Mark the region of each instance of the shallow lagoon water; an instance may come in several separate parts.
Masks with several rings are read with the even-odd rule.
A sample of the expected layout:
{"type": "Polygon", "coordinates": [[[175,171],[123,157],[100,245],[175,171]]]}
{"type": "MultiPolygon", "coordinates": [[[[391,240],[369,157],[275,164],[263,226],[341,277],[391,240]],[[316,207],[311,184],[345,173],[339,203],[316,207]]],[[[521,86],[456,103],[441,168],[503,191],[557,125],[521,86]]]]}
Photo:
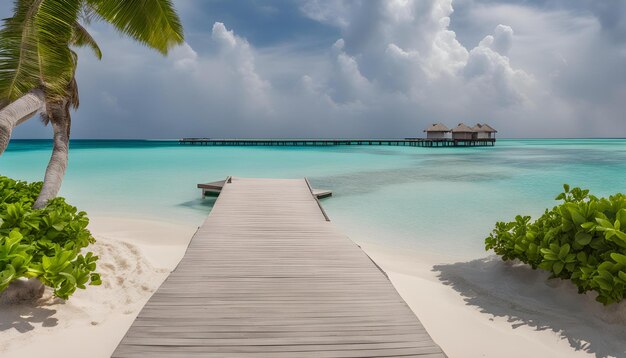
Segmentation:
{"type": "MultiPolygon", "coordinates": [[[[483,241],[498,220],[509,220],[517,214],[537,215],[557,203],[552,199],[560,192],[563,183],[590,188],[595,195],[606,195],[626,190],[626,140],[610,139],[582,139],[578,140],[499,140],[495,147],[469,148],[428,148],[373,146],[307,147],[216,147],[182,146],[176,142],[158,141],[72,141],[69,168],[61,193],[68,201],[93,215],[126,216],[170,221],[199,225],[210,210],[213,200],[200,198],[196,183],[223,179],[227,176],[289,178],[308,177],[314,187],[333,190],[334,197],[322,200],[324,207],[337,226],[356,241],[439,255],[454,260],[484,256],[483,241]]],[[[26,180],[41,180],[50,154],[51,142],[34,140],[12,141],[7,151],[0,159],[0,174],[26,180]]]]}

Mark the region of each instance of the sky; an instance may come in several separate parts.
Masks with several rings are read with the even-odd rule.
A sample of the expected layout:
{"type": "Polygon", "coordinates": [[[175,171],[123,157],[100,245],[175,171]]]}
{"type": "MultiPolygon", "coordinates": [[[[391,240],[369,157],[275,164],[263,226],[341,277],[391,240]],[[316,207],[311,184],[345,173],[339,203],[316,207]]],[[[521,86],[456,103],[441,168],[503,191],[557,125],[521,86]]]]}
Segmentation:
{"type": "MultiPolygon", "coordinates": [[[[626,137],[626,1],[620,0],[345,0],[239,0],[173,0],[185,28],[185,43],[171,50],[167,58],[120,35],[109,24],[94,22],[87,27],[104,51],[101,62],[86,49],[79,49],[78,82],[82,106],[72,116],[72,138],[155,139],[189,137],[358,137],[399,138],[420,136],[428,124],[441,122],[451,127],[461,122],[472,124],[486,122],[499,130],[498,136],[513,138],[544,137],[626,137]]],[[[50,138],[51,129],[32,119],[16,129],[14,138],[50,138]]],[[[11,1],[0,2],[0,18],[11,16],[11,1]]]]}

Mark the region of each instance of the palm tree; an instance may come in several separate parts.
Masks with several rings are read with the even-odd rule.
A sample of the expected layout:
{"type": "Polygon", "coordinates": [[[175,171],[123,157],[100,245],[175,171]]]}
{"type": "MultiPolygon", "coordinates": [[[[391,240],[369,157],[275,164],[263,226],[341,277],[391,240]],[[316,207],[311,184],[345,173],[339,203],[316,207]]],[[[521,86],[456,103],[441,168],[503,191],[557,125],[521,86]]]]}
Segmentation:
{"type": "Polygon", "coordinates": [[[183,30],[171,0],[14,0],[14,16],[4,20],[0,35],[0,156],[4,152],[10,140],[12,129],[40,112],[44,124],[51,124],[53,131],[53,149],[44,179],[44,185],[34,206],[40,208],[57,195],[67,168],[71,120],[70,110],[79,107],[78,89],[75,77],[78,58],[72,47],[90,47],[98,58],[103,57],[100,48],[82,24],[88,23],[94,19],[109,22],[120,32],[165,55],[172,46],[183,42],[183,30]]]}

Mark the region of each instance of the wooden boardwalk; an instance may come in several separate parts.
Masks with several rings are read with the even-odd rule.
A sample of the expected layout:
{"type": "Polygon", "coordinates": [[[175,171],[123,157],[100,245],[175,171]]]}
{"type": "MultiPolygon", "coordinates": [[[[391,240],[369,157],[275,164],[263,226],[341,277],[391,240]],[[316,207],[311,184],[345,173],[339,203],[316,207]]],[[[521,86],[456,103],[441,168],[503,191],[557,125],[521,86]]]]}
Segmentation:
{"type": "Polygon", "coordinates": [[[233,179],[222,190],[212,211],[194,236],[182,261],[146,304],[114,353],[112,357],[277,357],[445,357],[384,274],[360,248],[330,224],[305,179],[233,179]]]}

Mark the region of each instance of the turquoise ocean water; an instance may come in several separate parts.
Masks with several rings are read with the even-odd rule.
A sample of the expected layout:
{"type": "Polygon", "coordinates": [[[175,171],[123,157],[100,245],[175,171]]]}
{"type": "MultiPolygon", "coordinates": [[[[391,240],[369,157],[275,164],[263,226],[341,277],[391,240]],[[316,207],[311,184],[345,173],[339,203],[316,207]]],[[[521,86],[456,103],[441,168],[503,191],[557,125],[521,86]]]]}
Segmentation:
{"type": "MultiPolygon", "coordinates": [[[[227,176],[287,178],[308,177],[314,187],[334,190],[333,198],[323,200],[324,207],[335,224],[356,241],[439,254],[454,259],[473,258],[484,255],[483,240],[497,220],[506,220],[519,213],[537,215],[556,203],[553,199],[560,191],[563,183],[589,188],[598,196],[626,190],[626,140],[598,139],[574,140],[499,140],[494,148],[428,148],[372,146],[308,147],[216,147],[182,146],[175,142],[139,141],[72,141],[70,164],[61,194],[70,202],[93,215],[129,216],[199,225],[210,210],[213,200],[200,198],[196,183],[223,179],[227,176]]],[[[51,149],[50,141],[23,140],[12,142],[0,161],[0,174],[29,181],[42,179],[51,149]]]]}

